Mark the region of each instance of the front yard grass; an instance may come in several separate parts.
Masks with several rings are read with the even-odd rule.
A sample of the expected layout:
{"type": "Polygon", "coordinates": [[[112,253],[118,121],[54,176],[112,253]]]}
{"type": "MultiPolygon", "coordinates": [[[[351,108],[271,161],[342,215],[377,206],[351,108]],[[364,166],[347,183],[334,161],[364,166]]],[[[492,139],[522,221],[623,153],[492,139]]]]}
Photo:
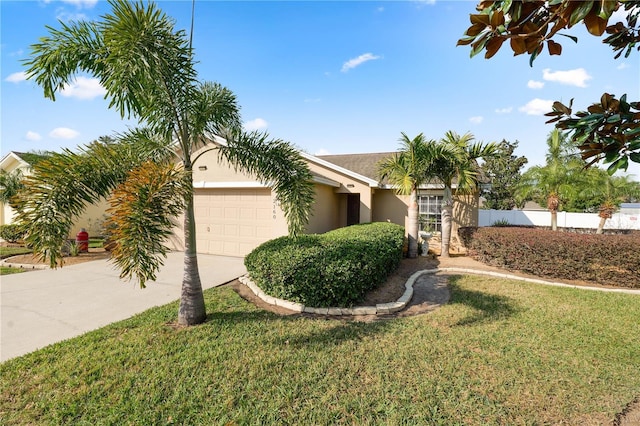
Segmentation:
{"type": "Polygon", "coordinates": [[[0,364],[0,418],[4,424],[440,424],[444,425],[525,424],[606,424],[640,393],[640,335],[636,329],[640,311],[640,296],[605,293],[543,286],[479,276],[451,277],[452,298],[450,303],[427,315],[368,323],[299,317],[282,317],[260,310],[242,299],[227,287],[205,291],[209,315],[206,324],[189,328],[174,327],[177,302],[13,360],[0,364]]]}
{"type": "Polygon", "coordinates": [[[10,247],[0,246],[0,259],[5,259],[5,258],[17,255],[23,254],[27,254],[32,252],[32,250],[28,248],[24,247],[10,247]]]}
{"type": "Polygon", "coordinates": [[[17,273],[25,272],[25,270],[20,268],[10,267],[4,266],[0,266],[0,275],[7,275],[17,273]]]}

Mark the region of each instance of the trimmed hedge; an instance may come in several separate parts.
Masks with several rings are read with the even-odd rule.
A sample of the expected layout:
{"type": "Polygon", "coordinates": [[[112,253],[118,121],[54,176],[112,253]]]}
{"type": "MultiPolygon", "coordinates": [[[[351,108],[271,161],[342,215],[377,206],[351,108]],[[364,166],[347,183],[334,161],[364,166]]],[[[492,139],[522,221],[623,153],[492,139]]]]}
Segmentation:
{"type": "Polygon", "coordinates": [[[473,235],[470,245],[470,256],[486,264],[529,273],[543,277],[591,281],[598,284],[634,288],[640,288],[640,250],[638,249],[640,238],[639,234],[616,235],[577,234],[519,227],[511,228],[493,228],[488,227],[478,229],[473,235]]]}
{"type": "Polygon", "coordinates": [[[13,224],[8,224],[0,226],[0,238],[6,241],[11,243],[15,243],[22,240],[25,234],[24,228],[20,227],[19,225],[13,224]]]}
{"type": "Polygon", "coordinates": [[[245,259],[245,264],[252,280],[268,295],[314,307],[349,307],[358,301],[369,291],[385,281],[389,274],[398,268],[401,260],[404,235],[404,228],[398,225],[389,223],[370,223],[341,228],[321,235],[304,235],[297,238],[281,237],[267,242],[254,249],[245,259]]]}

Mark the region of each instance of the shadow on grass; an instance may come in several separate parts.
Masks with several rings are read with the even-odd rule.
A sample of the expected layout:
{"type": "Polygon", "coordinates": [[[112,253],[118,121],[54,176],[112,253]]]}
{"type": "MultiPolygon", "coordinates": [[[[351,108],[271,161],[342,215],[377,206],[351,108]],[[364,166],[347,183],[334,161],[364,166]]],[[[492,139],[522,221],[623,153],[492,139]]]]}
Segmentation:
{"type": "Polygon", "coordinates": [[[463,289],[458,282],[464,277],[460,276],[451,276],[449,282],[451,294],[450,304],[461,304],[473,308],[473,312],[458,322],[456,325],[468,325],[476,323],[503,319],[515,314],[518,310],[515,305],[515,301],[507,297],[473,290],[463,289]]]}
{"type": "Polygon", "coordinates": [[[224,312],[214,312],[207,315],[206,323],[215,327],[221,325],[234,328],[249,327],[256,327],[255,331],[260,333],[271,334],[270,340],[276,345],[287,345],[293,348],[299,348],[325,350],[329,347],[343,342],[358,341],[384,332],[390,324],[384,321],[363,322],[322,318],[314,318],[297,314],[288,316],[283,316],[263,310],[255,311],[241,311],[235,310],[224,312]]]}
{"type": "Polygon", "coordinates": [[[316,349],[320,351],[325,351],[332,346],[340,344],[344,342],[356,342],[385,332],[389,323],[385,322],[372,322],[368,323],[351,321],[337,322],[333,321],[329,323],[323,320],[315,319],[304,319],[307,321],[317,321],[318,326],[295,329],[274,339],[274,343],[279,344],[285,344],[295,348],[316,349]]]}

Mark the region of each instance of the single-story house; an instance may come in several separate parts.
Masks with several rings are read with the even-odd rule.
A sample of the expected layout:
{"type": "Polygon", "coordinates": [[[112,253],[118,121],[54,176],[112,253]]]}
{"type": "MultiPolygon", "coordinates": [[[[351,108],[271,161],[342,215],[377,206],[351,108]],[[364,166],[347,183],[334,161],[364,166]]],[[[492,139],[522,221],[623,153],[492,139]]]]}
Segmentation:
{"type": "MultiPolygon", "coordinates": [[[[85,228],[90,236],[99,234],[106,216],[105,211],[109,204],[105,201],[89,206],[74,224],[69,234],[69,238],[74,238],[81,228],[85,228]]],[[[24,177],[30,174],[31,167],[33,162],[43,157],[39,154],[15,152],[13,150],[0,160],[0,169],[10,173],[20,169],[24,177]]],[[[10,205],[0,202],[0,225],[4,225],[13,223],[15,215],[14,211],[10,205]]]]}
{"type": "MultiPolygon", "coordinates": [[[[236,171],[227,164],[219,162],[217,151],[213,150],[202,155],[194,166],[193,176],[195,193],[194,197],[197,244],[197,252],[231,256],[243,256],[265,241],[287,234],[287,223],[273,191],[265,184],[257,181],[252,177],[236,171]]],[[[408,196],[398,196],[391,186],[378,180],[377,173],[378,163],[394,153],[387,152],[343,155],[329,155],[317,156],[301,153],[312,173],[315,189],[315,201],[306,231],[310,233],[323,233],[337,228],[360,223],[388,221],[406,226],[408,196]]],[[[444,191],[443,184],[433,183],[420,188],[419,201],[421,214],[436,230],[440,230],[440,207],[444,191]]],[[[478,196],[457,197],[454,209],[454,234],[459,226],[478,225],[478,196]]],[[[182,234],[178,229],[171,243],[175,249],[183,249],[182,234]]]]}

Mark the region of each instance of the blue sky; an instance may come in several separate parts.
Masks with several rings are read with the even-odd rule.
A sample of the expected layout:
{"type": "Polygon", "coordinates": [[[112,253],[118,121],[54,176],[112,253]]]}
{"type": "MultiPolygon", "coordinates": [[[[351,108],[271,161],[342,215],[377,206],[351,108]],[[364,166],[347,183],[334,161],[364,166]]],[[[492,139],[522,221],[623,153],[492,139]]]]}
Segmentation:
{"type": "MultiPolygon", "coordinates": [[[[616,60],[610,48],[578,26],[569,32],[579,37],[578,45],[561,36],[562,56],[541,55],[530,68],[528,55],[514,57],[506,45],[490,61],[479,55],[470,59],[468,46],[455,46],[467,27],[476,3],[471,1],[301,1],[232,2],[197,0],[194,42],[200,80],[218,81],[237,94],[246,128],[266,130],[273,137],[283,139],[312,154],[332,154],[395,151],[401,131],[412,137],[421,132],[433,140],[443,137],[446,131],[471,132],[480,141],[520,141],[516,154],[528,157],[530,165],[544,163],[546,137],[552,129],[543,116],[555,99],[567,103],[573,97],[575,109],[584,109],[606,91],[618,95],[627,93],[630,100],[640,100],[640,54],[616,60]]],[[[108,109],[100,86],[86,74],[53,102],[44,98],[40,87],[23,79],[21,62],[29,57],[29,46],[46,34],[45,25],[59,27],[58,20],[95,19],[109,10],[107,2],[91,0],[42,1],[1,1],[1,152],[70,148],[125,129],[135,123],[121,119],[116,112],[108,109]]],[[[158,1],[161,8],[176,20],[176,28],[189,29],[192,1],[158,1]]],[[[627,171],[640,181],[640,166],[634,165],[627,171]]]]}

